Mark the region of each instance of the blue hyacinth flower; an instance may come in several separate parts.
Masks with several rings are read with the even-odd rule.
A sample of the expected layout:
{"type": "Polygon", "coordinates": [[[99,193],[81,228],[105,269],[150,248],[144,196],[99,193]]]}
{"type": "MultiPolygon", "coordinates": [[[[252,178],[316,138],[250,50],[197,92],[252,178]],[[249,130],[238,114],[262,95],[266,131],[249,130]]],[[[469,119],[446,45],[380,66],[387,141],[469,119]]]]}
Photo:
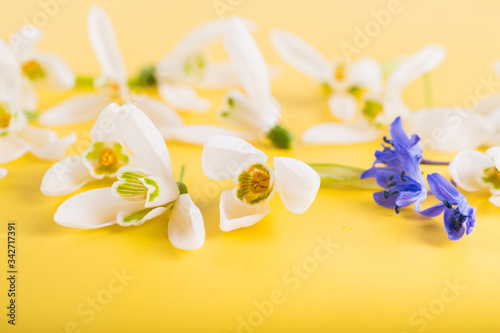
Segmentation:
{"type": "Polygon", "coordinates": [[[375,177],[377,184],[385,190],[374,193],[374,198],[376,203],[385,207],[395,209],[398,214],[401,208],[415,203],[415,210],[420,211],[421,202],[425,200],[427,196],[427,188],[420,169],[420,163],[422,159],[423,149],[419,142],[420,138],[416,135],[408,137],[402,126],[401,118],[399,116],[391,125],[390,129],[391,139],[384,138],[384,140],[389,146],[383,145],[384,150],[375,152],[376,159],[373,164],[372,168],[368,169],[362,174],[361,178],[366,178],[375,177]]]}
{"type": "Polygon", "coordinates": [[[433,217],[437,216],[444,212],[443,216],[445,229],[450,240],[456,241],[462,238],[464,234],[469,234],[474,230],[476,219],[476,208],[472,208],[463,194],[444,177],[436,173],[428,175],[427,180],[433,195],[442,202],[419,213],[425,216],[433,217]]]}

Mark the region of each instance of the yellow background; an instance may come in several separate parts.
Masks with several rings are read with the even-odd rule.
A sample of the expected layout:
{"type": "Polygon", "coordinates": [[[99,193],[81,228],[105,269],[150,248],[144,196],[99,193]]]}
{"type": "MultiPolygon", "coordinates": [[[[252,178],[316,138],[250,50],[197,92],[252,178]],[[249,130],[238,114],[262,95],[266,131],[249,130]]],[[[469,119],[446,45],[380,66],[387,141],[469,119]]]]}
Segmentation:
{"type": "MultiPolygon", "coordinates": [[[[203,176],[200,164],[202,148],[176,143],[168,143],[176,177],[182,164],[187,164],[185,182],[202,210],[206,227],[206,244],[199,251],[187,252],[175,249],[168,240],[166,219],[158,218],[138,227],[124,228],[117,226],[91,231],[66,228],[53,223],[52,217],[57,208],[67,197],[44,197],[39,190],[42,175],[52,164],[29,156],[4,166],[9,170],[8,177],[0,181],[0,269],[6,271],[6,233],[8,220],[17,222],[18,270],[17,324],[14,328],[6,324],[7,282],[3,276],[0,283],[1,332],[63,332],[75,323],[82,332],[235,332],[240,328],[241,332],[491,332],[500,330],[499,209],[488,203],[487,195],[468,195],[471,204],[478,207],[477,230],[457,243],[448,241],[441,218],[421,218],[407,208],[400,215],[374,204],[370,191],[321,189],[311,208],[304,215],[295,215],[287,211],[277,195],[271,202],[272,211],[265,219],[251,227],[223,234],[218,225],[218,205],[220,192],[232,184],[212,182],[203,176]],[[124,271],[134,278],[88,322],[89,316],[76,312],[92,298],[109,296],[110,282],[114,287],[114,272],[124,271]],[[330,239],[339,246],[319,262],[314,254],[320,243],[319,239],[330,239]],[[303,265],[311,272],[298,279],[292,269],[303,265]],[[268,304],[280,290],[283,294],[271,312],[268,304]],[[453,292],[447,284],[455,282],[467,289],[453,292]],[[420,310],[429,307],[432,318],[420,316],[420,310]],[[241,328],[241,321],[255,325],[241,328]],[[255,303],[268,305],[260,311],[255,303]]],[[[413,52],[431,42],[443,44],[449,51],[447,59],[432,75],[434,100],[437,105],[461,104],[480,85],[478,78],[491,76],[493,62],[500,58],[500,1],[468,1],[400,0],[402,9],[361,52],[383,62],[399,55],[413,52]]],[[[240,15],[258,22],[260,27],[255,36],[268,62],[281,65],[283,72],[273,83],[273,92],[288,113],[289,127],[298,137],[308,126],[330,119],[325,99],[311,80],[280,61],[269,42],[268,31],[274,27],[291,30],[313,44],[327,57],[340,56],[340,42],[353,43],[356,27],[363,29],[373,18],[369,12],[387,8],[389,1],[307,1],[219,0],[232,8],[226,15],[240,15]]],[[[212,0],[194,1],[123,1],[99,0],[114,22],[121,50],[130,73],[136,73],[141,66],[155,62],[186,32],[197,24],[219,17],[212,0]]],[[[40,48],[58,52],[80,74],[99,74],[99,67],[88,41],[86,30],[86,12],[92,0],[69,0],[49,19],[40,48]]],[[[298,147],[289,152],[273,149],[263,142],[256,144],[271,157],[278,155],[295,157],[307,162],[342,163],[367,168],[379,143],[339,147],[298,147]]],[[[41,4],[49,0],[0,1],[0,37],[5,39],[28,19],[42,10],[41,4]]],[[[213,109],[205,114],[187,114],[183,116],[188,123],[214,123],[215,110],[222,104],[223,92],[201,92],[213,101],[213,109]]],[[[60,134],[77,133],[80,140],[70,149],[69,154],[82,153],[89,143],[86,135],[91,123],[76,127],[57,129],[60,134]]],[[[406,100],[414,109],[425,104],[421,80],[416,80],[405,93],[406,100]]],[[[41,97],[41,110],[83,90],[67,93],[44,92],[41,97]]],[[[83,191],[110,184],[104,181],[90,184],[83,191]]],[[[430,169],[447,173],[445,166],[430,169]]],[[[432,153],[432,158],[453,158],[432,153]]]]}

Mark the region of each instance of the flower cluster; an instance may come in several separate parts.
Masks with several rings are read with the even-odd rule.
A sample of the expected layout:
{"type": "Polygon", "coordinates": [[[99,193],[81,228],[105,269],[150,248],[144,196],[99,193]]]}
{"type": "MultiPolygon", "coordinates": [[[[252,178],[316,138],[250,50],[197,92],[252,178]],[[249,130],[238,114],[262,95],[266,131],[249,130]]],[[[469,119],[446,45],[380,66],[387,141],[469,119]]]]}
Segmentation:
{"type": "Polygon", "coordinates": [[[414,134],[409,138],[404,131],[401,118],[399,117],[391,124],[390,131],[391,139],[384,137],[383,149],[375,152],[375,160],[372,167],[364,172],[361,177],[366,178],[375,177],[377,184],[385,189],[373,194],[376,203],[385,207],[394,209],[398,214],[402,208],[413,204],[415,212],[428,217],[434,217],[444,213],[443,218],[446,232],[451,240],[458,240],[465,234],[471,233],[475,225],[475,209],[470,206],[464,195],[459,192],[447,179],[437,173],[429,174],[427,178],[430,189],[429,193],[420,168],[424,151],[419,142],[420,138],[414,134]],[[430,193],[442,202],[427,209],[422,209],[422,204],[430,193]]]}

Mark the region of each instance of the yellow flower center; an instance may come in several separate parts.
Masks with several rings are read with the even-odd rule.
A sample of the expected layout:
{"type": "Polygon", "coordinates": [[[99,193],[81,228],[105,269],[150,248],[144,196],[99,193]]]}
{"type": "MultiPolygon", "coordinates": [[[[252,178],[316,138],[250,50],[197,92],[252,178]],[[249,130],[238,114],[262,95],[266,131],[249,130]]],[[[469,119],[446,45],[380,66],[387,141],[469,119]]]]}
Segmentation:
{"type": "Polygon", "coordinates": [[[268,198],[271,193],[272,193],[274,185],[274,181],[272,178],[271,170],[263,164],[258,163],[252,165],[238,176],[238,185],[236,194],[238,198],[245,203],[251,205],[257,204],[268,198]]]}
{"type": "Polygon", "coordinates": [[[31,80],[35,80],[39,78],[43,78],[45,76],[45,72],[41,66],[37,61],[33,60],[30,60],[22,64],[22,70],[27,77],[31,80]]]}
{"type": "Polygon", "coordinates": [[[2,104],[0,104],[0,129],[4,129],[9,127],[12,116],[7,110],[5,106],[2,104]]]}
{"type": "Polygon", "coordinates": [[[98,160],[100,165],[107,167],[113,166],[117,164],[118,160],[118,159],[113,149],[109,148],[105,148],[101,153],[98,160]]]}
{"type": "Polygon", "coordinates": [[[344,64],[340,64],[338,65],[337,65],[334,71],[334,76],[339,82],[344,80],[346,76],[346,67],[344,64]]]}

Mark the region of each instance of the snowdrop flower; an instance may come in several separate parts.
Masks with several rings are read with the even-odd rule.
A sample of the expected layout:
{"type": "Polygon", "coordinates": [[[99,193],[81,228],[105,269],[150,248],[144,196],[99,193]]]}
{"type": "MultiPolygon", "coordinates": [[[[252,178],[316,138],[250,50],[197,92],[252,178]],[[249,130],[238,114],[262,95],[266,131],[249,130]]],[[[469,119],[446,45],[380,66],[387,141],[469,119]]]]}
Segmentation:
{"type": "Polygon", "coordinates": [[[229,231],[244,227],[248,227],[258,222],[270,212],[269,201],[277,191],[286,208],[293,213],[300,214],[305,212],[310,206],[314,200],[320,185],[320,177],[310,166],[294,158],[274,157],[274,170],[266,164],[268,157],[264,153],[242,139],[223,136],[212,136],[205,145],[202,156],[202,168],[205,175],[210,179],[217,180],[232,179],[237,186],[233,189],[222,192],[220,202],[220,228],[224,231],[229,231]]]}
{"type": "Polygon", "coordinates": [[[465,191],[474,192],[489,189],[491,196],[488,200],[495,205],[500,207],[500,147],[492,147],[484,153],[474,150],[465,150],[456,155],[448,167],[453,180],[465,191]]]}
{"type": "Polygon", "coordinates": [[[438,66],[444,58],[446,53],[443,47],[436,45],[429,45],[407,58],[393,70],[383,85],[382,69],[376,61],[370,58],[363,58],[353,63],[349,63],[343,59],[335,59],[328,61],[312,46],[296,35],[282,30],[272,30],[271,35],[271,40],[277,52],[283,60],[299,71],[315,79],[329,95],[328,103],[331,114],[341,122],[329,122],[310,127],[302,134],[302,141],[307,144],[349,144],[367,142],[377,139],[380,135],[379,127],[390,123],[398,116],[408,117],[411,111],[402,99],[402,92],[407,85],[418,77],[438,66]]]}
{"type": "Polygon", "coordinates": [[[423,149],[419,142],[419,137],[415,135],[408,137],[403,128],[401,119],[399,116],[391,125],[390,129],[391,139],[385,138],[385,142],[390,146],[383,146],[384,150],[375,152],[376,159],[372,167],[363,173],[361,179],[375,177],[378,185],[385,189],[383,191],[375,192],[373,196],[376,203],[385,207],[395,209],[398,214],[401,208],[413,204],[417,212],[421,211],[421,204],[427,197],[427,187],[422,175],[420,168],[420,163],[422,160],[423,149]]]}
{"type": "Polygon", "coordinates": [[[0,164],[6,163],[17,159],[29,152],[39,158],[49,160],[56,160],[62,158],[65,154],[67,147],[76,141],[76,135],[74,134],[68,136],[60,139],[53,130],[37,128],[27,124],[27,120],[22,107],[22,76],[20,67],[15,56],[10,48],[0,39],[0,164]]]}
{"type": "MultiPolygon", "coordinates": [[[[238,79],[232,66],[229,61],[222,61],[216,62],[211,59],[208,53],[208,47],[213,43],[222,38],[228,29],[229,25],[229,19],[222,19],[208,22],[195,28],[180,40],[162,59],[156,66],[156,76],[159,92],[163,99],[179,110],[204,111],[210,109],[210,102],[199,97],[190,85],[205,88],[220,89],[233,87],[239,85],[238,79]]],[[[249,21],[244,22],[250,28],[254,28],[255,24],[249,21]]]]}
{"type": "Polygon", "coordinates": [[[224,45],[230,57],[230,60],[238,78],[246,93],[234,89],[229,91],[224,98],[225,105],[219,112],[219,119],[225,123],[251,133],[245,137],[265,135],[279,148],[291,148],[293,141],[293,136],[279,124],[281,116],[281,107],[277,101],[272,95],[268,68],[257,45],[252,36],[241,20],[235,16],[230,19],[229,27],[224,38],[224,45]]]}
{"type": "Polygon", "coordinates": [[[68,90],[73,88],[75,84],[75,75],[73,71],[65,61],[61,57],[54,53],[46,51],[40,51],[35,48],[36,44],[43,38],[43,31],[34,26],[24,26],[14,33],[9,40],[9,45],[16,57],[23,73],[22,82],[23,89],[22,106],[24,111],[32,111],[36,110],[38,102],[38,97],[36,92],[35,85],[58,90],[68,90]]]}
{"type": "Polygon", "coordinates": [[[118,180],[111,187],[92,190],[78,194],[64,202],[58,209],[54,217],[55,221],[59,224],[70,227],[88,229],[104,227],[117,223],[122,226],[139,225],[170,210],[172,211],[168,227],[168,234],[171,242],[175,247],[186,250],[198,249],[204,244],[205,234],[203,218],[200,211],[192,201],[182,180],[177,183],[173,178],[170,158],[167,148],[161,135],[149,118],[133,105],[127,104],[121,107],[122,116],[116,118],[116,127],[120,137],[130,150],[140,167],[122,167],[117,173],[118,180]]]}
{"type": "Polygon", "coordinates": [[[462,238],[464,234],[469,235],[474,229],[476,221],[476,208],[472,208],[466,199],[464,195],[459,192],[446,178],[436,173],[427,176],[430,189],[435,197],[442,202],[421,212],[423,216],[433,217],[437,216],[444,212],[443,217],[446,232],[450,240],[456,241],[462,238]]]}
{"type": "Polygon", "coordinates": [[[94,86],[100,93],[88,94],[69,98],[60,104],[45,111],[39,118],[40,123],[46,125],[69,125],[94,120],[105,106],[113,102],[121,104],[132,102],[142,110],[159,126],[177,126],[183,124],[182,119],[166,105],[159,101],[148,96],[135,94],[129,91],[126,68],[120,52],[112,24],[105,10],[98,6],[94,5],[90,9],[88,15],[88,29],[90,41],[102,69],[102,74],[94,80],[94,86]]]}
{"type": "Polygon", "coordinates": [[[119,115],[120,107],[117,103],[112,103],[102,111],[90,132],[92,139],[91,147],[81,155],[77,156],[70,156],[53,165],[44,175],[41,186],[41,192],[46,195],[53,196],[65,195],[73,192],[77,190],[87,183],[95,179],[114,178],[120,168],[130,165],[131,161],[131,157],[126,150],[125,146],[117,132],[115,125],[116,119],[119,115]]]}

